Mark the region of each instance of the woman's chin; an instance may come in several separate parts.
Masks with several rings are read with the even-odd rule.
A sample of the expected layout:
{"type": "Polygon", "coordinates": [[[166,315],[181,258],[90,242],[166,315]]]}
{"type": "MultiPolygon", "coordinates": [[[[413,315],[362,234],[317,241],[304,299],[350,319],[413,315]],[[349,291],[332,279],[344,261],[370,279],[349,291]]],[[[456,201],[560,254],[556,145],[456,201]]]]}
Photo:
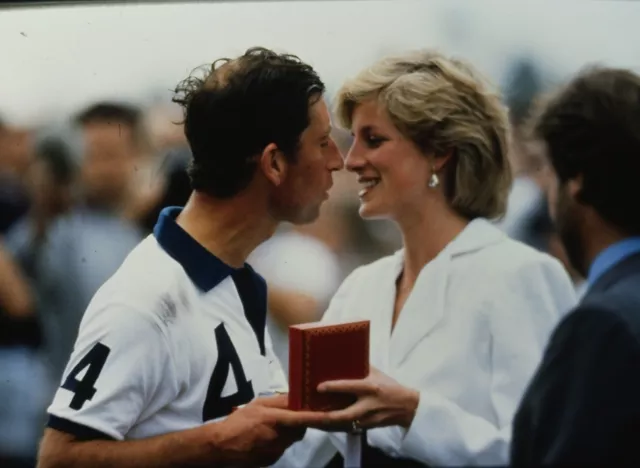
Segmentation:
{"type": "Polygon", "coordinates": [[[361,218],[370,220],[371,219],[384,219],[388,217],[386,213],[378,207],[375,206],[375,204],[366,202],[361,202],[359,209],[359,214],[361,218]]]}

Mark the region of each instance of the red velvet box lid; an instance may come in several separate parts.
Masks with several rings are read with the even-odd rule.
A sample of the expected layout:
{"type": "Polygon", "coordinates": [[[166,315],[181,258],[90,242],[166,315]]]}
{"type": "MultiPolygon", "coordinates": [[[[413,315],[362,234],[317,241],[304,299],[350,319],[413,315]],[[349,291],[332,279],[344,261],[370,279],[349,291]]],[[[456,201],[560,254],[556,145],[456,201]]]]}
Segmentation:
{"type": "Polygon", "coordinates": [[[315,390],[320,383],[331,380],[354,379],[364,379],[369,373],[369,353],[370,321],[365,321],[339,323],[315,322],[289,327],[289,408],[295,410],[328,411],[342,409],[356,401],[353,395],[332,393],[320,393],[315,390]]]}

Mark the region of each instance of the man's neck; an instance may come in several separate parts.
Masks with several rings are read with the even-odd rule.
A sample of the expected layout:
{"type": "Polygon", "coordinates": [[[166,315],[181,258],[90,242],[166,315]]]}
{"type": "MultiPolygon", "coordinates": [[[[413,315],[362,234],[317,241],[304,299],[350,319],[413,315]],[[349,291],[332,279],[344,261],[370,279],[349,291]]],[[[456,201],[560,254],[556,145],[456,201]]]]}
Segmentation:
{"type": "Polygon", "coordinates": [[[250,253],[260,244],[272,236],[278,224],[274,219],[262,212],[258,212],[250,196],[241,195],[228,200],[219,200],[200,193],[194,192],[184,209],[176,221],[188,234],[209,251],[225,263],[236,268],[242,267],[250,253]]]}

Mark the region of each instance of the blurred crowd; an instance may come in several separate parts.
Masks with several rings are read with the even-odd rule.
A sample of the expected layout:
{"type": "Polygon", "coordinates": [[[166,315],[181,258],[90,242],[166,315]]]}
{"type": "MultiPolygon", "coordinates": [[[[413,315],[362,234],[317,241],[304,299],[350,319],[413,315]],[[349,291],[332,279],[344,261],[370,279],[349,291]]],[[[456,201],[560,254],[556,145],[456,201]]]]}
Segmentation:
{"type": "MultiPolygon", "coordinates": [[[[98,102],[78,111],[69,121],[53,122],[42,128],[19,128],[8,122],[0,122],[0,345],[0,466],[32,465],[44,421],[46,408],[63,373],[84,310],[100,285],[114,273],[131,249],[152,230],[161,208],[184,204],[190,195],[188,174],[189,150],[175,108],[165,105],[142,108],[123,102],[98,102]]],[[[344,172],[336,175],[332,194],[317,222],[301,227],[285,226],[253,253],[248,262],[269,281],[269,327],[277,355],[287,369],[288,325],[318,320],[337,287],[353,268],[399,249],[401,239],[390,223],[360,220],[354,175],[344,172]]],[[[510,83],[503,90],[511,110],[514,132],[511,155],[515,177],[507,216],[497,222],[513,237],[564,260],[564,254],[549,219],[544,195],[547,178],[540,166],[541,150],[526,141],[522,127],[531,100],[543,90],[533,65],[525,61],[515,65],[510,83]]],[[[336,129],[335,139],[344,152],[349,148],[350,136],[336,129]]],[[[572,274],[579,288],[581,279],[572,274]]]]}

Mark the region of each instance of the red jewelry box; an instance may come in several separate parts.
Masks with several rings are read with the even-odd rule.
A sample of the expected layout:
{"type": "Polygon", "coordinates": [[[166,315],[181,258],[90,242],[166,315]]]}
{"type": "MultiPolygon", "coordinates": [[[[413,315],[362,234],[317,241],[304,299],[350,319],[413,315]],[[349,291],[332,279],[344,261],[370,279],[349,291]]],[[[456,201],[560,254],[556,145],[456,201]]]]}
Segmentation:
{"type": "Polygon", "coordinates": [[[355,395],[335,393],[319,393],[316,389],[320,383],[331,380],[354,379],[363,379],[369,375],[369,357],[370,321],[363,321],[339,323],[313,322],[289,327],[289,408],[293,410],[329,411],[346,408],[356,401],[355,395]]]}

